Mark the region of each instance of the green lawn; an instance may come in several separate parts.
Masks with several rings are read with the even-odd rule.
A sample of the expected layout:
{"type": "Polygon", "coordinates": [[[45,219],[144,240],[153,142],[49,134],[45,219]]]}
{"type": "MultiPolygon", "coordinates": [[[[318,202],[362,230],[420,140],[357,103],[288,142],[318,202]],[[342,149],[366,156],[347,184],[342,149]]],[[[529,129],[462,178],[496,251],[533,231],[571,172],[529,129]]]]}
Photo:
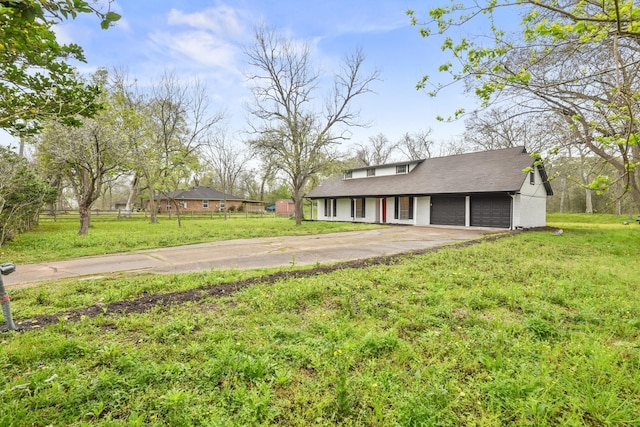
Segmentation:
{"type": "MultiPolygon", "coordinates": [[[[101,316],[72,323],[61,319],[58,324],[29,332],[1,334],[0,425],[363,425],[451,426],[554,425],[640,425],[640,225],[622,225],[621,216],[551,215],[549,224],[565,230],[560,237],[548,231],[528,232],[463,248],[448,248],[435,253],[400,258],[396,263],[360,269],[346,269],[309,278],[282,280],[272,285],[258,284],[228,297],[170,307],[157,307],[146,314],[101,316]]],[[[11,292],[17,321],[41,312],[54,313],[96,302],[108,302],[145,293],[191,288],[263,274],[259,272],[210,272],[202,274],[72,282],[11,292]]]]}
{"type": "Polygon", "coordinates": [[[195,217],[185,216],[180,228],[175,218],[161,217],[158,224],[152,224],[148,218],[139,213],[130,218],[118,220],[115,216],[93,216],[88,236],[78,236],[79,222],[76,215],[64,216],[55,221],[44,217],[34,231],[17,236],[14,240],[0,247],[0,261],[12,261],[18,264],[31,263],[49,260],[121,252],[127,252],[141,249],[233,239],[290,235],[302,235],[370,229],[381,226],[368,224],[306,221],[297,227],[293,219],[272,217],[256,218],[236,216],[226,221],[221,218],[195,217]]]}

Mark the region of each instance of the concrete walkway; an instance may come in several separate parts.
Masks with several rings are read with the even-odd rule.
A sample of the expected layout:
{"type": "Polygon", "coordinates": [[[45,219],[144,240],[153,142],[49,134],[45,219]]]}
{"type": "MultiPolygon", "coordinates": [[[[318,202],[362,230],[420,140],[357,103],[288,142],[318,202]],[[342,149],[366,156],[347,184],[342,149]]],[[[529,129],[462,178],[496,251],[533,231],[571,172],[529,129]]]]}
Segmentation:
{"type": "Polygon", "coordinates": [[[147,250],[101,256],[96,256],[26,265],[18,265],[15,273],[4,277],[4,282],[10,289],[29,286],[39,282],[74,277],[78,278],[99,277],[120,273],[154,273],[165,274],[204,271],[219,269],[245,269],[322,264],[394,254],[457,242],[475,239],[487,234],[506,231],[501,229],[448,227],[395,226],[376,230],[335,233],[305,236],[292,236],[233,240],[147,250]]]}

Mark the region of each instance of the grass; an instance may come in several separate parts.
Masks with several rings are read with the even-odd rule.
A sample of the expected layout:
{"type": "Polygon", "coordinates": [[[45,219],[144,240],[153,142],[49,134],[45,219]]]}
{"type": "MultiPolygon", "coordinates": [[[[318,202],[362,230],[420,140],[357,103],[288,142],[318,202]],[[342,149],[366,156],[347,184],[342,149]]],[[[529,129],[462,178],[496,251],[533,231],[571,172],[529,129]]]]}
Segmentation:
{"type": "Polygon", "coordinates": [[[150,223],[149,219],[141,216],[118,220],[113,216],[93,216],[89,235],[78,236],[79,223],[75,214],[56,220],[42,219],[36,230],[20,235],[0,248],[0,255],[3,261],[12,261],[18,264],[32,263],[57,259],[64,259],[84,256],[133,251],[143,249],[222,240],[290,235],[304,235],[370,229],[380,226],[368,224],[310,221],[304,222],[299,226],[295,226],[295,221],[287,218],[254,218],[234,217],[228,220],[184,217],[182,227],[178,227],[176,219],[161,218],[157,224],[150,223]]]}
{"type": "MultiPolygon", "coordinates": [[[[394,265],[342,270],[312,278],[283,280],[272,285],[257,285],[226,298],[172,307],[158,307],[147,314],[104,316],[75,323],[63,322],[37,331],[2,334],[0,390],[0,425],[366,425],[449,426],[640,425],[640,227],[633,223],[625,227],[617,217],[553,215],[550,224],[565,229],[561,237],[549,232],[532,232],[464,248],[448,248],[436,253],[403,257],[394,265]]],[[[97,280],[81,285],[86,293],[99,296],[103,285],[114,300],[131,296],[149,279],[148,292],[202,286],[260,272],[230,272],[124,280],[119,284],[97,280]]],[[[51,289],[49,298],[30,288],[11,293],[17,318],[33,312],[32,306],[48,312],[60,311],[58,289],[51,289]]]]}

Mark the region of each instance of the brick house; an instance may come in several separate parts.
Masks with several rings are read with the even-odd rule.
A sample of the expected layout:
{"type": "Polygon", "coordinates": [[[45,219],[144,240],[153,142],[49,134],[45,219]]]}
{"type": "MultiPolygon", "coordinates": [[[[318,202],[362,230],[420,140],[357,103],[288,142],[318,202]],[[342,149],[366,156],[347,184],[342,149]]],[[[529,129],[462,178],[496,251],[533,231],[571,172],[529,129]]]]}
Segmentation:
{"type": "Polygon", "coordinates": [[[292,199],[281,199],[276,201],[275,206],[275,212],[277,216],[293,216],[295,211],[295,205],[292,199]]]}
{"type": "Polygon", "coordinates": [[[198,213],[211,212],[220,212],[231,209],[238,210],[243,204],[244,200],[236,195],[226,194],[226,206],[225,203],[225,194],[221,192],[211,188],[203,186],[198,186],[190,189],[176,192],[170,197],[166,195],[161,195],[158,204],[158,209],[159,213],[166,213],[175,211],[175,203],[179,204],[181,212],[194,212],[198,213]]]}

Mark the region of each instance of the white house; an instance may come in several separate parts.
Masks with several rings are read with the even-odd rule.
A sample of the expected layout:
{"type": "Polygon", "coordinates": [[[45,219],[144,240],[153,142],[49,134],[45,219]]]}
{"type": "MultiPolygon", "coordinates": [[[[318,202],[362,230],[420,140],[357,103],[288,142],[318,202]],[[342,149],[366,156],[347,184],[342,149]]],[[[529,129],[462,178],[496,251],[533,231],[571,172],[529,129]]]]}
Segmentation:
{"type": "Polygon", "coordinates": [[[527,153],[524,147],[511,148],[411,161],[347,170],[342,177],[331,179],[305,195],[316,204],[317,220],[340,221],[418,225],[446,225],[492,227],[513,229],[537,227],[546,225],[546,198],[553,194],[543,166],[534,164],[535,160],[527,153]]]}

